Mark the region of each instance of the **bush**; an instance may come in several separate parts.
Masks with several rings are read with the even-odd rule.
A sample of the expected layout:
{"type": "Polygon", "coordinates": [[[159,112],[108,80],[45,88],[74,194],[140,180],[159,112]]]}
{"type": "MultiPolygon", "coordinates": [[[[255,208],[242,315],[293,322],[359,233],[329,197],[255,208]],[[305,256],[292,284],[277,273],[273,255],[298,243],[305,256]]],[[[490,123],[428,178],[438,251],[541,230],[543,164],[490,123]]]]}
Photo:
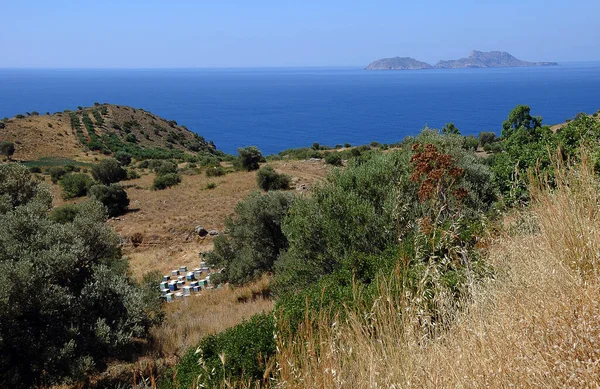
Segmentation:
{"type": "Polygon", "coordinates": [[[42,172],[40,167],[38,166],[31,166],[29,169],[30,172],[33,173],[40,173],[42,172]]]}
{"type": "Polygon", "coordinates": [[[63,190],[63,197],[66,199],[85,196],[88,190],[91,186],[93,182],[91,178],[87,175],[82,173],[75,174],[68,174],[62,177],[59,182],[63,190]]]}
{"type": "Polygon", "coordinates": [[[289,176],[285,174],[279,174],[270,166],[266,166],[258,170],[257,175],[257,183],[259,187],[265,191],[276,190],[284,190],[289,189],[290,184],[291,180],[289,176]]]}
{"type": "Polygon", "coordinates": [[[274,264],[281,252],[287,248],[288,242],[280,227],[294,198],[291,194],[283,192],[270,192],[266,194],[256,192],[236,205],[234,218],[226,220],[227,235],[220,235],[215,239],[213,251],[207,255],[207,261],[213,268],[222,268],[221,281],[228,281],[238,284],[242,284],[260,276],[266,272],[272,271],[274,264]]]}
{"type": "Polygon", "coordinates": [[[56,166],[55,167],[51,167],[48,171],[51,178],[51,181],[55,184],[67,173],[65,169],[61,167],[56,166]]]}
{"type": "Polygon", "coordinates": [[[158,316],[151,311],[156,308],[144,305],[145,297],[135,281],[128,276],[127,261],[120,256],[120,238],[105,222],[104,207],[96,201],[86,201],[79,205],[77,215],[73,217],[69,210],[53,214],[65,224],[56,223],[49,212],[52,198],[44,185],[34,182],[26,168],[15,165],[0,167],[0,201],[9,206],[0,210],[0,282],[2,289],[0,305],[0,388],[26,388],[42,386],[59,386],[64,383],[73,384],[84,381],[109,362],[132,354],[140,343],[149,337],[149,330],[158,316]]]}
{"type": "Polygon", "coordinates": [[[263,156],[258,148],[254,146],[248,146],[247,148],[238,148],[238,158],[236,162],[236,167],[241,170],[251,171],[259,169],[259,162],[263,161],[263,156]]]}
{"type": "Polygon", "coordinates": [[[67,163],[69,164],[64,165],[64,171],[68,173],[73,172],[79,172],[80,170],[80,168],[76,165],[72,163],[67,163]]]}
{"type": "Polygon", "coordinates": [[[132,133],[128,133],[125,138],[126,142],[133,143],[137,143],[137,137],[132,133]]]}
{"type": "Polygon", "coordinates": [[[178,169],[176,164],[172,162],[168,161],[165,161],[157,167],[155,169],[156,174],[158,175],[173,174],[178,172],[178,169]]]}
{"type": "Polygon", "coordinates": [[[118,151],[114,154],[114,158],[118,161],[121,166],[127,166],[131,163],[132,159],[132,155],[124,151],[118,151]]]}
{"type": "Polygon", "coordinates": [[[109,217],[114,217],[126,213],[130,201],[125,190],[124,190],[120,184],[113,183],[108,186],[99,184],[100,185],[93,185],[89,190],[89,195],[102,203],[106,208],[109,217]]]}
{"type": "Polygon", "coordinates": [[[479,145],[484,148],[486,144],[494,142],[496,139],[496,134],[493,132],[487,132],[483,131],[479,133],[478,141],[479,139],[479,145]]]}
{"type": "Polygon", "coordinates": [[[464,141],[463,146],[466,150],[472,150],[476,151],[478,146],[479,142],[475,136],[471,135],[464,137],[464,141]]]}
{"type": "Polygon", "coordinates": [[[149,167],[149,161],[145,160],[140,162],[139,161],[138,166],[140,168],[145,169],[149,167]]]}
{"type": "Polygon", "coordinates": [[[197,348],[193,348],[184,355],[176,367],[176,382],[171,381],[175,375],[169,372],[159,386],[177,389],[185,389],[193,387],[220,387],[222,383],[230,380],[235,381],[243,376],[244,379],[253,381],[266,379],[263,375],[270,357],[274,356],[276,349],[276,344],[273,336],[275,329],[275,324],[273,316],[269,314],[257,314],[250,319],[218,334],[209,335],[202,340],[197,348]],[[203,361],[200,365],[199,360],[203,361]]]}
{"type": "Polygon", "coordinates": [[[128,169],[127,172],[127,180],[131,180],[140,178],[140,176],[136,170],[132,169],[128,169]]]}
{"type": "Polygon", "coordinates": [[[177,185],[181,182],[181,176],[176,173],[169,173],[162,175],[157,175],[154,180],[153,185],[153,189],[160,190],[177,185]]]}
{"type": "Polygon", "coordinates": [[[64,205],[53,209],[50,213],[49,218],[53,221],[60,224],[71,223],[73,222],[79,213],[79,206],[72,204],[66,204],[64,205]]]}
{"type": "Polygon", "coordinates": [[[336,152],[331,152],[325,155],[325,162],[332,165],[337,166],[342,166],[342,157],[340,153],[336,152]]]}
{"type": "Polygon", "coordinates": [[[92,167],[92,175],[94,179],[103,184],[107,185],[118,182],[127,178],[127,174],[126,170],[121,167],[119,163],[116,159],[104,159],[97,164],[92,167]]]}
{"type": "Polygon", "coordinates": [[[9,159],[14,154],[15,150],[15,146],[13,142],[3,141],[1,142],[0,143],[0,154],[5,156],[9,159]]]}
{"type": "Polygon", "coordinates": [[[222,176],[226,174],[226,173],[225,169],[221,166],[215,166],[211,167],[207,167],[205,173],[207,177],[213,177],[222,176]]]}
{"type": "Polygon", "coordinates": [[[344,148],[348,148],[352,147],[350,143],[344,143],[344,148]]]}
{"type": "Polygon", "coordinates": [[[205,188],[210,190],[211,189],[215,189],[217,185],[216,183],[212,182],[211,182],[207,184],[205,188]]]}

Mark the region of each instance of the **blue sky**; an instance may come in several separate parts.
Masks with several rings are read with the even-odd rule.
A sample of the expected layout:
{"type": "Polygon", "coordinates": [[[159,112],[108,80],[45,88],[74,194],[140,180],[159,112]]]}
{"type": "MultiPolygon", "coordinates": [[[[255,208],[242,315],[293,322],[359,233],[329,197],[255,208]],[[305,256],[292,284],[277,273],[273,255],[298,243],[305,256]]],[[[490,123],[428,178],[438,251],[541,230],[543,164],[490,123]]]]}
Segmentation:
{"type": "Polygon", "coordinates": [[[571,61],[600,60],[600,1],[596,0],[519,0],[394,1],[310,0],[297,1],[279,0],[223,0],[219,1],[189,0],[109,0],[92,2],[79,0],[0,0],[1,29],[0,34],[0,67],[73,68],[159,68],[182,67],[363,66],[378,58],[394,56],[409,56],[429,62],[466,56],[472,50],[505,50],[524,60],[571,61]]]}

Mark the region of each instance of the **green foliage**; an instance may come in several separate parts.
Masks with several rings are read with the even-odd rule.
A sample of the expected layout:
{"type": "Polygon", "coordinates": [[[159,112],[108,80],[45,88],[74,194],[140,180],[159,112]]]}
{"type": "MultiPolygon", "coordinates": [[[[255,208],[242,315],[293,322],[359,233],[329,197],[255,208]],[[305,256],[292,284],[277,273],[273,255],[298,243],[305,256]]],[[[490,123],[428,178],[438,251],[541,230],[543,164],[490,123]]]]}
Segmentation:
{"type": "Polygon", "coordinates": [[[265,191],[276,190],[284,190],[289,189],[290,184],[291,180],[289,176],[285,174],[280,174],[275,171],[271,166],[265,166],[257,171],[257,183],[259,187],[265,191]]]}
{"type": "Polygon", "coordinates": [[[325,162],[332,165],[337,166],[342,166],[342,157],[341,153],[337,152],[330,152],[325,155],[325,162]]]}
{"type": "Polygon", "coordinates": [[[270,192],[263,194],[256,192],[236,205],[234,218],[227,219],[226,226],[228,234],[218,236],[214,243],[214,251],[207,255],[207,261],[212,267],[224,269],[217,280],[223,282],[227,281],[237,284],[242,284],[271,271],[281,252],[287,248],[288,242],[282,230],[282,222],[292,203],[293,195],[283,192],[270,192]]]}
{"type": "Polygon", "coordinates": [[[79,209],[80,209],[78,205],[70,204],[66,204],[59,207],[54,208],[50,213],[49,218],[54,222],[62,224],[68,223],[72,223],[75,219],[79,213],[79,209]]]}
{"type": "Polygon", "coordinates": [[[442,128],[442,134],[449,135],[460,135],[460,131],[459,130],[452,122],[448,123],[442,128]]]}
{"type": "Polygon", "coordinates": [[[479,143],[478,139],[474,136],[473,135],[469,135],[464,137],[464,141],[463,146],[466,150],[472,150],[476,151],[479,143]]]}
{"type": "Polygon", "coordinates": [[[29,171],[32,173],[42,173],[42,171],[40,167],[38,166],[31,166],[33,167],[29,167],[29,171]]]}
{"type": "Polygon", "coordinates": [[[87,174],[79,173],[74,174],[67,174],[62,177],[59,182],[62,188],[63,192],[63,197],[66,199],[85,196],[88,190],[91,186],[93,182],[91,178],[87,174]]]}
{"type": "Polygon", "coordinates": [[[104,159],[97,164],[93,166],[91,172],[94,179],[102,184],[107,185],[121,181],[127,179],[127,173],[125,169],[121,166],[117,160],[112,158],[110,159],[104,159]]]}
{"type": "Polygon", "coordinates": [[[126,135],[125,140],[130,143],[137,143],[137,138],[134,133],[130,133],[126,135]]]}
{"type": "Polygon", "coordinates": [[[0,345],[0,387],[23,388],[54,385],[81,379],[105,366],[107,361],[126,357],[135,349],[137,339],[146,338],[154,316],[149,314],[151,308],[144,305],[143,295],[133,280],[128,278],[126,263],[120,256],[118,235],[106,226],[103,205],[93,200],[78,205],[77,215],[61,215],[61,224],[48,217],[52,199],[46,188],[32,180],[26,168],[18,165],[0,166],[0,196],[3,206],[0,212],[0,345]]]}
{"type": "Polygon", "coordinates": [[[178,169],[176,164],[170,161],[163,161],[161,164],[154,169],[157,175],[173,174],[178,172],[178,169]]]}
{"type": "Polygon", "coordinates": [[[241,170],[251,171],[259,169],[259,162],[263,161],[263,156],[258,148],[254,146],[248,146],[247,148],[238,148],[238,158],[236,161],[236,167],[241,170]]]}
{"type": "Polygon", "coordinates": [[[530,114],[530,107],[525,105],[519,105],[511,111],[507,120],[503,122],[503,128],[502,135],[505,137],[509,137],[513,131],[518,129],[523,128],[527,130],[532,130],[541,127],[542,123],[542,118],[538,116],[533,118],[530,114]]]}
{"type": "Polygon", "coordinates": [[[117,151],[114,155],[114,158],[118,161],[121,166],[127,166],[131,164],[132,157],[131,154],[130,154],[125,151],[119,150],[121,151],[117,151]]]}
{"type": "Polygon", "coordinates": [[[103,204],[106,207],[108,216],[113,217],[121,215],[126,212],[130,202],[127,194],[120,184],[113,183],[108,186],[100,184],[92,186],[89,190],[89,195],[93,197],[103,204]]]}
{"type": "Polygon", "coordinates": [[[221,166],[217,166],[211,166],[207,167],[205,173],[207,177],[213,177],[222,176],[226,174],[226,170],[221,166]]]}
{"type": "Polygon", "coordinates": [[[193,387],[219,387],[227,379],[235,380],[242,378],[248,380],[262,380],[268,359],[275,354],[276,346],[273,336],[275,325],[273,316],[268,314],[256,314],[249,320],[235,326],[219,334],[209,335],[202,340],[197,348],[193,348],[184,355],[176,367],[176,382],[172,381],[172,373],[167,375],[158,386],[162,388],[185,389],[193,387]]]}
{"type": "Polygon", "coordinates": [[[3,141],[1,142],[0,143],[0,155],[3,155],[10,159],[10,157],[14,154],[15,150],[15,146],[13,142],[3,141]]]}
{"type": "Polygon", "coordinates": [[[181,176],[176,173],[168,173],[163,175],[157,175],[153,182],[153,189],[160,190],[177,185],[181,182],[181,176]]]}
{"type": "Polygon", "coordinates": [[[496,139],[496,134],[493,132],[488,132],[482,131],[481,133],[480,131],[478,138],[479,144],[481,147],[485,147],[485,145],[494,142],[496,139]]]}
{"type": "Polygon", "coordinates": [[[214,189],[216,188],[217,184],[213,182],[208,182],[210,183],[207,183],[205,188],[209,190],[214,189]]]}
{"type": "Polygon", "coordinates": [[[51,180],[54,184],[58,183],[58,182],[67,172],[63,167],[55,166],[48,169],[48,172],[51,178],[51,180]]]}

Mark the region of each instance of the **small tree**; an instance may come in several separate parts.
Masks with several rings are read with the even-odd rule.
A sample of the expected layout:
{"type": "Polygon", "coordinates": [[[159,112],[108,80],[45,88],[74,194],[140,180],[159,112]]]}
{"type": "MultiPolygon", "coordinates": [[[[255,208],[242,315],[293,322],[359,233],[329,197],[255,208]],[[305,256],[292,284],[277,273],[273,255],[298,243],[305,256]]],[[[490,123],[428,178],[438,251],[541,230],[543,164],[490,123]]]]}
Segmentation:
{"type": "Polygon", "coordinates": [[[481,147],[485,147],[485,145],[489,143],[494,142],[496,138],[496,134],[493,132],[487,132],[483,131],[479,133],[479,144],[481,147]]]}
{"type": "Polygon", "coordinates": [[[51,180],[54,184],[58,183],[58,182],[67,172],[63,167],[55,166],[50,168],[49,168],[48,172],[50,176],[51,180]]]}
{"type": "Polygon", "coordinates": [[[5,155],[9,161],[12,155],[13,155],[15,151],[15,147],[13,142],[3,141],[4,142],[0,142],[0,154],[5,155]]]}
{"type": "Polygon", "coordinates": [[[259,149],[255,146],[248,146],[247,148],[238,148],[238,158],[236,164],[239,169],[243,169],[247,171],[257,170],[259,167],[259,163],[264,159],[259,149]]]}
{"type": "Polygon", "coordinates": [[[92,184],[92,179],[88,175],[81,173],[76,174],[68,174],[61,178],[60,183],[63,190],[63,197],[66,199],[85,196],[88,190],[92,184]]]}
{"type": "Polygon", "coordinates": [[[126,211],[130,202],[126,192],[120,184],[113,183],[108,186],[100,184],[92,186],[89,191],[89,195],[95,198],[103,204],[107,208],[108,216],[112,217],[124,214],[126,211]]]}
{"type": "Polygon", "coordinates": [[[442,133],[446,135],[450,134],[459,135],[460,135],[460,131],[459,130],[452,122],[448,123],[442,128],[442,133]]]}
{"type": "Polygon", "coordinates": [[[332,165],[337,166],[341,166],[342,164],[342,157],[340,153],[336,152],[329,152],[325,157],[325,162],[332,165]]]}
{"type": "Polygon", "coordinates": [[[126,170],[121,167],[119,163],[116,159],[104,159],[99,164],[92,166],[92,175],[94,179],[100,182],[105,185],[118,182],[127,178],[127,174],[126,170]]]}
{"type": "Polygon", "coordinates": [[[275,171],[271,166],[266,166],[258,170],[257,175],[257,183],[259,187],[265,191],[276,190],[284,190],[289,188],[291,180],[289,176],[285,174],[280,174],[275,171]]]}
{"type": "Polygon", "coordinates": [[[114,154],[114,158],[118,161],[121,166],[126,166],[130,165],[132,158],[132,156],[128,153],[123,151],[119,151],[114,154]]]}

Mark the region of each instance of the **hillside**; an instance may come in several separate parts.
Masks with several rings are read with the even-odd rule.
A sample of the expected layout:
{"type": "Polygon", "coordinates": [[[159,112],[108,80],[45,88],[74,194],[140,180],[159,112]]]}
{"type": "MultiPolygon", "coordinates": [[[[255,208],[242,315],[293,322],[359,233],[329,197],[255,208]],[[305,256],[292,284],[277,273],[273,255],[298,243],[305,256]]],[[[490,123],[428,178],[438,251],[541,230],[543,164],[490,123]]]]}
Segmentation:
{"type": "Polygon", "coordinates": [[[388,58],[382,59],[375,61],[368,65],[365,69],[368,70],[409,70],[430,69],[433,67],[427,63],[408,57],[395,57],[393,58],[388,58]]]}
{"type": "Polygon", "coordinates": [[[142,109],[108,104],[99,104],[92,107],[83,107],[75,111],[67,111],[43,115],[34,112],[27,115],[21,115],[1,121],[4,125],[0,127],[0,141],[10,141],[15,143],[14,160],[30,161],[45,157],[58,157],[86,161],[93,155],[110,154],[121,149],[125,149],[134,155],[142,150],[160,149],[187,152],[205,151],[212,154],[216,152],[216,146],[174,121],[167,120],[142,109]]]}

